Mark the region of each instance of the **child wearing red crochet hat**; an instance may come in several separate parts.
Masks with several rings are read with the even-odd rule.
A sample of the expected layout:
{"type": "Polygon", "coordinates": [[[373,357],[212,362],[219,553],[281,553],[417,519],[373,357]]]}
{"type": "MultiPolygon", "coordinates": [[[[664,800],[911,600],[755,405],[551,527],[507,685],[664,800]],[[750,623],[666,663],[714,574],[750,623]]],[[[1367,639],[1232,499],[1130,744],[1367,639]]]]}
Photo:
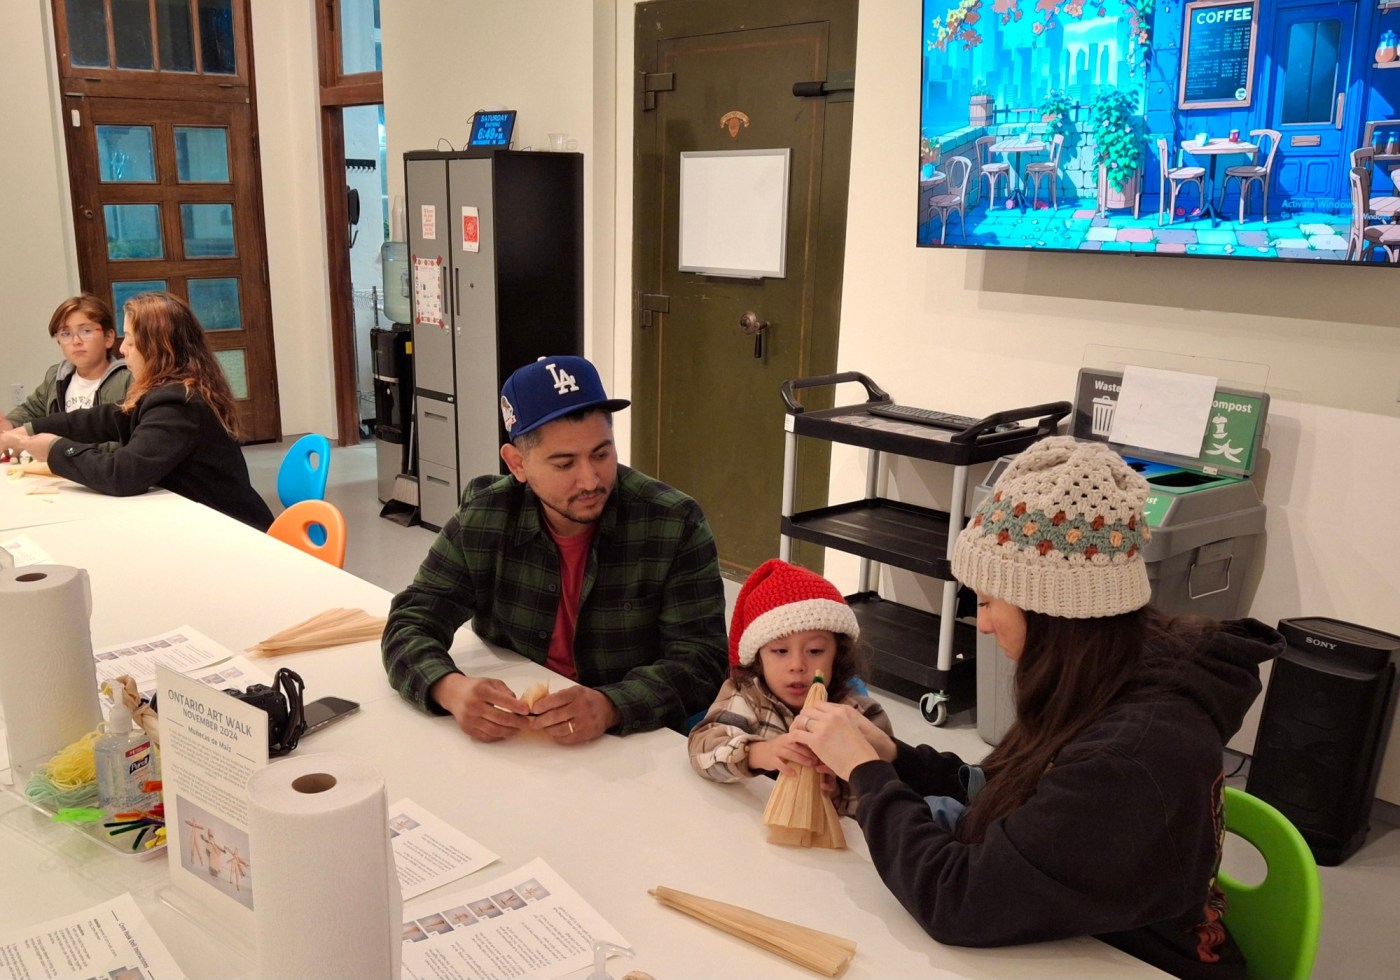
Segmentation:
{"type": "MultiPolygon", "coordinates": [[[[690,762],[701,776],[719,782],[733,782],[762,773],[789,772],[797,765],[818,766],[816,755],[789,735],[815,677],[820,674],[827,686],[829,701],[849,704],[884,731],[893,734],[888,717],[877,701],[857,692],[860,663],[856,645],[860,626],[841,593],[824,577],[777,559],[766,561],[750,575],[737,597],[730,628],[730,673],[711,708],[689,735],[690,762]]],[[[839,814],[855,814],[855,799],[846,783],[832,779],[833,798],[839,814]]]]}

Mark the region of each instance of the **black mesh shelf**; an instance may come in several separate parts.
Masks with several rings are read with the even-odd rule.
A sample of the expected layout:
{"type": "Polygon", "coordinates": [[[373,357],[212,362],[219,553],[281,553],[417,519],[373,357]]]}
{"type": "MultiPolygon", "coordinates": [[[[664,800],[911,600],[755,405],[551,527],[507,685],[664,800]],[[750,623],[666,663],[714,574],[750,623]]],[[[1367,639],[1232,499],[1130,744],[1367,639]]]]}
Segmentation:
{"type": "Polygon", "coordinates": [[[946,580],[953,577],[948,559],[949,515],[943,512],[882,498],[872,498],[803,512],[782,519],[781,528],[783,534],[900,568],[946,580]]]}

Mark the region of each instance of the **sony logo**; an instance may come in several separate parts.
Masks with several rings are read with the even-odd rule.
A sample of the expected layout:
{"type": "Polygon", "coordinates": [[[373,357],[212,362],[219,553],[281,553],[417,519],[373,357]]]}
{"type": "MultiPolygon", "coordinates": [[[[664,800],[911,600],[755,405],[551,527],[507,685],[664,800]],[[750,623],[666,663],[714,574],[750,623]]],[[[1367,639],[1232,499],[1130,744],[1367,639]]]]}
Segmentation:
{"type": "Polygon", "coordinates": [[[1334,650],[1337,648],[1337,644],[1327,642],[1310,636],[1306,636],[1302,638],[1309,644],[1327,649],[1334,650]]]}

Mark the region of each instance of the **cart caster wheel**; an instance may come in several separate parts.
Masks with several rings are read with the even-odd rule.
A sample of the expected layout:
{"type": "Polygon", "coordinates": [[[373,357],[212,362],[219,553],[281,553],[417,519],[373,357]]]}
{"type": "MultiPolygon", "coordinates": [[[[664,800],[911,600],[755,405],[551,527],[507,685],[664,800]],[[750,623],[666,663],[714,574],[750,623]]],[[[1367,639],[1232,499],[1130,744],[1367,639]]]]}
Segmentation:
{"type": "Polygon", "coordinates": [[[948,696],[946,692],[928,692],[920,698],[920,708],[922,716],[927,723],[936,727],[941,727],[946,723],[948,715],[948,696]]]}

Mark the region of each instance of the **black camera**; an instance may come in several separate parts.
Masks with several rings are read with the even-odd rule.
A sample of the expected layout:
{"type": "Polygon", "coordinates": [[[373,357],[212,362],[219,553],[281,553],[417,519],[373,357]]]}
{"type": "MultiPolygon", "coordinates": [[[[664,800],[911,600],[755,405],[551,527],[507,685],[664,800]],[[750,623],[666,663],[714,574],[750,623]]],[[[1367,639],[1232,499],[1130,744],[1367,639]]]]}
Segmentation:
{"type": "Polygon", "coordinates": [[[276,757],[290,753],[296,746],[306,727],[304,715],[304,680],[289,668],[280,668],[275,676],[273,686],[255,684],[242,691],[235,688],[223,689],[225,693],[265,711],[269,717],[269,756],[276,757]]]}

